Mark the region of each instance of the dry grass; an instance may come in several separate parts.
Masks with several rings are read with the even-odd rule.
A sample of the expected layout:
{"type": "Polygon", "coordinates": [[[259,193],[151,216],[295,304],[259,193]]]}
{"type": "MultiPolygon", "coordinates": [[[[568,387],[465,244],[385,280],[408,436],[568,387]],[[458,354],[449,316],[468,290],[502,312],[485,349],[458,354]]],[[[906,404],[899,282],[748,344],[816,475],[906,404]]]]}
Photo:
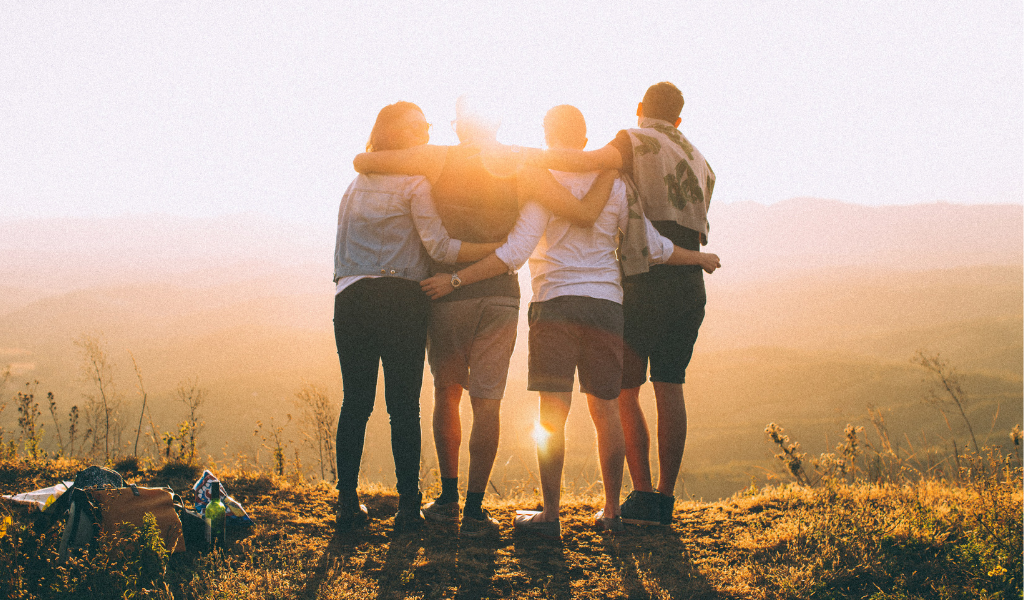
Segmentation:
{"type": "MultiPolygon", "coordinates": [[[[815,489],[793,485],[750,490],[719,503],[679,502],[672,528],[629,528],[617,535],[595,532],[589,523],[600,501],[596,496],[567,495],[561,544],[514,537],[510,524],[516,509],[536,507],[540,499],[530,494],[485,505],[502,524],[502,538],[492,541],[460,540],[456,527],[426,526],[420,533],[396,535],[392,532],[397,495],[376,485],[360,489],[372,519],[366,529],[335,536],[333,525],[334,490],[325,484],[309,484],[253,473],[221,474],[230,492],[245,505],[257,524],[249,536],[233,542],[225,555],[173,557],[158,582],[132,590],[135,597],[158,598],[480,598],[608,599],[621,598],[875,598],[1021,598],[1021,492],[1019,475],[1009,482],[961,487],[932,481],[890,487],[840,483],[815,489]]],[[[0,543],[0,597],[25,598],[69,597],[67,580],[51,562],[60,527],[41,537],[30,530],[28,516],[16,512],[0,543]]],[[[3,493],[46,483],[57,472],[25,464],[22,478],[12,476],[23,467],[7,463],[0,468],[3,493]]],[[[159,472],[143,472],[141,482],[164,484],[159,472]]]]}

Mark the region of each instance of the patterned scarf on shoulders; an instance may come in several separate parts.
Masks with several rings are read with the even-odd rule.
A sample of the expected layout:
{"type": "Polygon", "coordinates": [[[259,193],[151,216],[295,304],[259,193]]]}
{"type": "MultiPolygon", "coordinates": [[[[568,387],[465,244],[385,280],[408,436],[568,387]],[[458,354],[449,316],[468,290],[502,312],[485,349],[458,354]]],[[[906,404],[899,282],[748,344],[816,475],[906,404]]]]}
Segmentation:
{"type": "Polygon", "coordinates": [[[701,153],[691,144],[679,130],[666,121],[646,117],[641,120],[639,128],[627,130],[633,144],[633,181],[625,176],[630,219],[621,237],[619,255],[624,275],[628,276],[648,271],[647,258],[649,251],[642,217],[645,213],[651,221],[671,221],[700,233],[702,244],[706,245],[709,228],[707,213],[715,181],[715,175],[701,153]]]}

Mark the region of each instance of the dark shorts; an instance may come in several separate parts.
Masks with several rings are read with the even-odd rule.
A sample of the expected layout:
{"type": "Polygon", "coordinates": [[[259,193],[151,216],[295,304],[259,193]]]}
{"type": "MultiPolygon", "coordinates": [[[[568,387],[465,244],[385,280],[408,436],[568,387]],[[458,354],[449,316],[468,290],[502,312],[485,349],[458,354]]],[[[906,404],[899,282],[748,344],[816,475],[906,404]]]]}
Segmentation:
{"type": "Polygon", "coordinates": [[[624,295],[624,351],[622,389],[631,389],[641,386],[647,379],[647,365],[650,364],[650,381],[684,384],[686,369],[691,359],[695,342],[705,314],[706,295],[700,267],[654,269],[650,273],[626,278],[623,283],[624,295]]]}
{"type": "Polygon", "coordinates": [[[623,318],[622,305],[612,301],[580,296],[560,296],[547,301],[531,303],[528,311],[529,333],[529,366],[528,389],[532,391],[555,392],[572,392],[574,375],[578,367],[581,391],[609,401],[618,397],[622,378],[622,340],[623,318]]]}

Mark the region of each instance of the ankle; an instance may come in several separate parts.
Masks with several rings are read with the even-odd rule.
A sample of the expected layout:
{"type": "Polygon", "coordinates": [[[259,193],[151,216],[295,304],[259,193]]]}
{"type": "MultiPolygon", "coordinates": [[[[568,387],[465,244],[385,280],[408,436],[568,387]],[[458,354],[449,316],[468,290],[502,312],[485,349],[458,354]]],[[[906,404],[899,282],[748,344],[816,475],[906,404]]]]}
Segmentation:
{"type": "Polygon", "coordinates": [[[477,518],[482,517],[482,500],[484,496],[484,492],[468,492],[464,508],[464,513],[472,517],[477,518]]]}
{"type": "Polygon", "coordinates": [[[400,511],[404,509],[413,510],[418,510],[422,502],[422,494],[418,493],[413,494],[399,494],[399,503],[398,507],[400,511]]]}
{"type": "Polygon", "coordinates": [[[441,495],[437,498],[436,503],[439,504],[446,504],[459,501],[458,486],[458,478],[447,478],[441,477],[442,490],[441,495]]]}

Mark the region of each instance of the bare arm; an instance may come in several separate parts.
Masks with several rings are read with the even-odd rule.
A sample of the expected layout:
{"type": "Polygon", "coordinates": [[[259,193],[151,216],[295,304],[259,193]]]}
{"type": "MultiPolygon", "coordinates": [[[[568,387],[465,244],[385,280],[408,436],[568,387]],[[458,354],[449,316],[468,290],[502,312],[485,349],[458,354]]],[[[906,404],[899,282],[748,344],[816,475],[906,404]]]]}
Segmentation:
{"type": "Polygon", "coordinates": [[[436,182],[442,170],[447,153],[447,146],[425,145],[421,145],[399,150],[388,150],[358,154],[353,161],[353,168],[360,173],[423,175],[432,183],[436,182]]]}
{"type": "Polygon", "coordinates": [[[485,243],[462,242],[460,249],[455,262],[472,262],[481,260],[491,254],[504,243],[503,242],[485,243]]]}
{"type": "MultiPolygon", "coordinates": [[[[463,285],[468,285],[500,274],[513,272],[522,266],[532,253],[543,234],[551,214],[535,203],[531,203],[524,207],[513,229],[505,243],[493,253],[457,273],[463,285]]],[[[451,285],[452,274],[440,273],[421,282],[421,288],[432,299],[437,299],[451,293],[454,289],[451,285]]]]}
{"type": "Polygon", "coordinates": [[[607,145],[597,150],[587,151],[571,149],[555,148],[542,151],[538,150],[528,151],[526,162],[535,166],[561,171],[574,172],[586,172],[598,170],[617,170],[622,168],[622,157],[619,151],[612,145],[607,145]]]}
{"type": "Polygon", "coordinates": [[[534,167],[524,167],[519,174],[519,199],[521,207],[529,200],[535,201],[556,215],[568,219],[574,226],[591,227],[608,201],[617,171],[603,171],[597,178],[584,198],[578,199],[567,189],[557,182],[548,170],[534,167]]]}
{"type": "Polygon", "coordinates": [[[698,265],[706,272],[710,274],[721,266],[719,257],[716,254],[697,251],[688,250],[675,246],[671,255],[665,264],[672,265],[698,265]]]}
{"type": "MultiPolygon", "coordinates": [[[[509,269],[495,254],[491,254],[483,259],[458,272],[463,285],[468,285],[503,273],[507,273],[509,269]]],[[[421,282],[421,288],[431,300],[435,300],[451,293],[454,289],[451,284],[451,274],[439,273],[421,282]]]]}
{"type": "Polygon", "coordinates": [[[424,246],[431,258],[442,263],[471,262],[482,259],[502,245],[500,242],[492,243],[473,243],[452,239],[444,225],[437,211],[430,192],[430,186],[423,178],[416,178],[416,182],[411,189],[411,214],[414,225],[424,246]]]}
{"type": "Polygon", "coordinates": [[[648,261],[652,264],[685,265],[697,265],[710,274],[721,267],[719,257],[715,254],[684,249],[674,245],[669,239],[659,233],[650,221],[645,215],[643,219],[647,237],[649,250],[648,261]]]}

